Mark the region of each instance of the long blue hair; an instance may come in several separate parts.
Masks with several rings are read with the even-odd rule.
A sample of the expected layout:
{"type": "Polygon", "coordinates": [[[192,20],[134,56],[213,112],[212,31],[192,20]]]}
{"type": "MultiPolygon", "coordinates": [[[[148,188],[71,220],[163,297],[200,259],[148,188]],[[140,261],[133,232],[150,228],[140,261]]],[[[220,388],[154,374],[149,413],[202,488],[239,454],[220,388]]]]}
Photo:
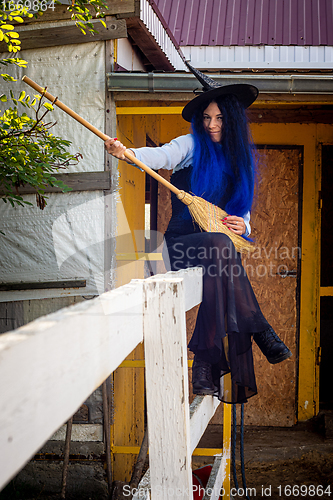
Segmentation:
{"type": "Polygon", "coordinates": [[[194,138],[194,153],[191,177],[191,190],[195,195],[200,196],[214,204],[218,205],[231,215],[243,216],[252,207],[256,177],[255,149],[250,134],[245,111],[235,96],[231,95],[224,95],[203,104],[195,113],[192,120],[192,131],[194,138]],[[211,102],[216,102],[222,115],[222,136],[220,144],[213,142],[203,126],[203,112],[211,102]]]}

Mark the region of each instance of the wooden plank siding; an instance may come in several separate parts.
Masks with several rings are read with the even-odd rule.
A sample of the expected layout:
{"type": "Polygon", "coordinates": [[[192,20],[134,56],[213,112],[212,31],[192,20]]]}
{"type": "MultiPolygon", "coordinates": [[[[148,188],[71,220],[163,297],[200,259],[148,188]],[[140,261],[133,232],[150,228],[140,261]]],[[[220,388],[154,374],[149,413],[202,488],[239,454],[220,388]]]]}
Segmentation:
{"type": "MultiPolygon", "coordinates": [[[[111,188],[110,172],[106,171],[102,171],[100,172],[89,172],[54,174],[55,179],[64,182],[67,186],[71,188],[71,191],[84,191],[107,190],[111,188]]],[[[35,194],[36,190],[30,185],[24,185],[13,189],[18,195],[35,194]]],[[[58,186],[49,186],[45,186],[44,193],[61,193],[62,191],[58,186]]],[[[5,191],[1,185],[0,188],[0,195],[4,195],[5,191]]]]}
{"type": "MultiPolygon", "coordinates": [[[[139,7],[140,3],[140,0],[106,0],[107,9],[103,10],[107,16],[116,16],[118,17],[135,16],[139,15],[140,11],[139,7]]],[[[58,20],[70,20],[72,13],[67,10],[68,4],[62,4],[60,5],[55,5],[54,8],[48,8],[39,19],[38,24],[51,21],[58,20]]],[[[36,23],[36,17],[26,18],[24,20],[24,24],[29,24],[36,23]]],[[[92,6],[88,6],[88,8],[94,17],[95,10],[92,6]]]]}
{"type": "MultiPolygon", "coordinates": [[[[74,21],[62,21],[55,23],[39,23],[16,27],[16,31],[19,33],[22,50],[72,44],[82,43],[86,43],[94,41],[115,39],[127,37],[126,21],[121,19],[119,20],[105,20],[106,27],[103,26],[99,20],[90,20],[97,32],[93,35],[88,32],[85,34],[77,27],[74,21]]],[[[3,41],[0,45],[0,52],[6,52],[7,46],[3,41]]]]}

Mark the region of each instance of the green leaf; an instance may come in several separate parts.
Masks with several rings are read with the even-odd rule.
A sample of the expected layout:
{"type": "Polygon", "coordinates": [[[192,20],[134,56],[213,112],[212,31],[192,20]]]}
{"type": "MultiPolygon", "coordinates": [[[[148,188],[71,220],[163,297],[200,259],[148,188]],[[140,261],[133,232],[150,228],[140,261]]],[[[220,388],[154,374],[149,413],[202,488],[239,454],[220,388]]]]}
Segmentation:
{"type": "Polygon", "coordinates": [[[7,74],[1,74],[0,76],[6,81],[16,81],[16,79],[15,79],[11,76],[7,74]]]}
{"type": "Polygon", "coordinates": [[[43,105],[47,110],[52,111],[54,109],[52,105],[49,103],[45,102],[44,104],[43,102],[43,105]]]}

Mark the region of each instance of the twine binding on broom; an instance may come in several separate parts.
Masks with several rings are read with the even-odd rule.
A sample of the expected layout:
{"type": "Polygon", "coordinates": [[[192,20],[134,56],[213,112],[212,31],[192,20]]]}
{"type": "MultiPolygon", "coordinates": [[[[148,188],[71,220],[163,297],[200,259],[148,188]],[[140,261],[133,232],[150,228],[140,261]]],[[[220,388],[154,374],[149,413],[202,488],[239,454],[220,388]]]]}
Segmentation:
{"type": "Polygon", "coordinates": [[[225,211],[200,197],[194,196],[182,190],[176,194],[178,199],[188,206],[191,215],[193,219],[199,226],[203,230],[207,232],[218,232],[226,234],[232,241],[235,247],[238,252],[250,252],[254,251],[254,246],[248,241],[239,235],[232,232],[227,226],[222,223],[222,219],[228,215],[225,211]]]}

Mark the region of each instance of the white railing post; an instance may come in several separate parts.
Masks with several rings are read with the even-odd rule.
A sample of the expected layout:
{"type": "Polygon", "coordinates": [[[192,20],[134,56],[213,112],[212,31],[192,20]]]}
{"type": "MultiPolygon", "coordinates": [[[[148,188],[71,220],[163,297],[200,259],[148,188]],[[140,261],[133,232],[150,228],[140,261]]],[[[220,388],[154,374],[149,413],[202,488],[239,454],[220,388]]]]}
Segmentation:
{"type": "MultiPolygon", "coordinates": [[[[191,406],[191,421],[189,412],[186,327],[185,312],[201,302],[202,288],[202,270],[188,269],[133,282],[85,303],[81,303],[39,319],[15,331],[0,336],[0,488],[4,486],[41,446],[76,410],[80,405],[144,338],[145,346],[147,405],[150,456],[150,469],[139,484],[140,495],[134,498],[148,499],[150,490],[152,500],[168,500],[172,498],[192,499],[191,455],[220,402],[210,396],[197,397],[191,406]],[[82,372],[83,365],[91,368],[82,372]]],[[[217,463],[210,484],[220,485],[229,474],[230,450],[230,434],[225,434],[223,458],[217,463]]],[[[230,418],[224,420],[224,426],[230,428],[230,418]]],[[[208,498],[219,498],[219,489],[215,495],[208,498]]]]}
{"type": "Polygon", "coordinates": [[[181,278],[168,279],[166,276],[164,280],[151,278],[144,283],[144,327],[147,409],[149,440],[151,495],[152,500],[168,500],[172,498],[192,499],[192,480],[189,405],[188,400],[188,378],[186,334],[184,282],[181,278]]]}

